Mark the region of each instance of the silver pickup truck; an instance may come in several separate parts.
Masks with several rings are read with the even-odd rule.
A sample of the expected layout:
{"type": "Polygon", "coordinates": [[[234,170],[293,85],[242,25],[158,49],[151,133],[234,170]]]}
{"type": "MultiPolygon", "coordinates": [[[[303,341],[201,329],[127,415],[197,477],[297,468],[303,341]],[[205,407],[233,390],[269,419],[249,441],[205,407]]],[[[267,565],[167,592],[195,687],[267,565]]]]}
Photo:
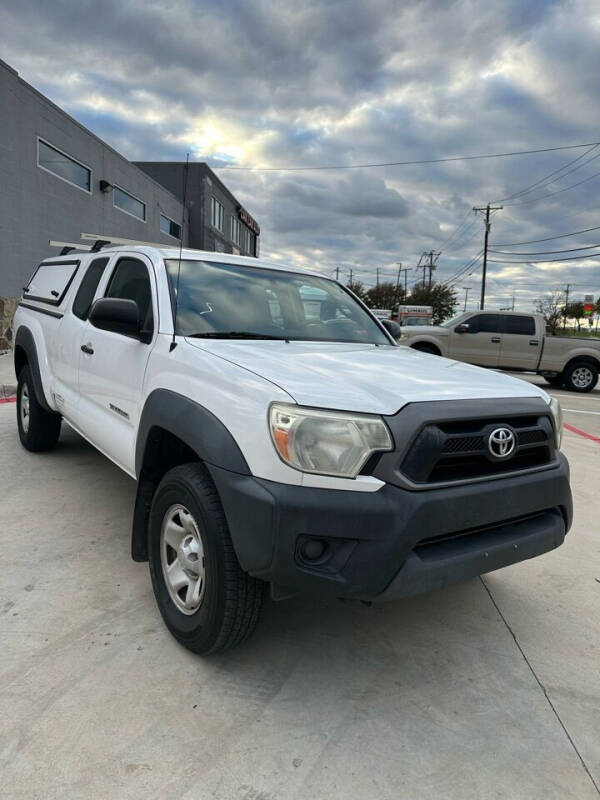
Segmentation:
{"type": "Polygon", "coordinates": [[[585,338],[553,336],[545,333],[545,321],[541,315],[513,312],[477,311],[464,313],[438,326],[419,326],[403,327],[398,343],[411,348],[481,366],[516,371],[533,371],[543,376],[550,385],[564,388],[577,392],[589,392],[596,386],[600,369],[600,338],[585,338]]]}

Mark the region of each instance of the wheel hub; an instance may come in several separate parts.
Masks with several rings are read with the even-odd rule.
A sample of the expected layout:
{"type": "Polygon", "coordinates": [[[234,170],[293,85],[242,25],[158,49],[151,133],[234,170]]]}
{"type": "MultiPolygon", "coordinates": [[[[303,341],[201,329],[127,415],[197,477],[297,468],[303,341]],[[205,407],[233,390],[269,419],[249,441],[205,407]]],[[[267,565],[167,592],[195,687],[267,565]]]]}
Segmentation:
{"type": "Polygon", "coordinates": [[[192,535],[185,537],[177,552],[177,558],[182,569],[190,577],[196,579],[198,578],[203,565],[199,562],[199,555],[200,557],[198,542],[192,535]]]}
{"type": "Polygon", "coordinates": [[[588,386],[593,378],[592,373],[590,369],[586,367],[579,367],[573,371],[572,378],[574,384],[580,388],[584,388],[588,386]]]}
{"type": "Polygon", "coordinates": [[[28,387],[26,383],[24,383],[21,392],[21,406],[20,411],[22,428],[25,434],[28,432],[30,411],[30,401],[28,387]]]}
{"type": "Polygon", "coordinates": [[[170,507],[163,517],[160,545],[162,573],[167,590],[172,601],[180,612],[187,615],[193,614],[201,607],[204,596],[206,580],[203,542],[196,521],[188,509],[181,505],[177,504],[170,507]]]}

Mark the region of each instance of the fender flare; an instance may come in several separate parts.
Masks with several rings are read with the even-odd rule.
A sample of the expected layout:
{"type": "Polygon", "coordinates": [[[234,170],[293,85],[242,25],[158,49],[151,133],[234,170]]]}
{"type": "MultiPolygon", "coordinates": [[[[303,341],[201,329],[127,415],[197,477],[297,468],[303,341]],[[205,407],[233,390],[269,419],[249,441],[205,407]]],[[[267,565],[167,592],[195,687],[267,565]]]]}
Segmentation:
{"type": "Polygon", "coordinates": [[[157,389],[148,394],[141,416],[137,434],[135,464],[137,479],[141,475],[146,448],[151,430],[155,427],[160,427],[177,437],[194,450],[200,459],[210,464],[236,473],[250,475],[250,469],[234,437],[222,422],[211,412],[193,400],[173,391],[165,389],[157,389]]]}
{"type": "Polygon", "coordinates": [[[22,348],[26,354],[29,367],[30,367],[36,399],[45,410],[52,413],[57,413],[48,405],[45,395],[42,382],[36,345],[33,334],[28,327],[21,325],[17,331],[14,344],[15,354],[18,347],[22,348]]]}
{"type": "Polygon", "coordinates": [[[153,429],[161,428],[181,440],[209,467],[220,467],[231,473],[250,476],[250,470],[244,457],[233,436],[223,423],[211,412],[191,399],[167,389],[155,389],[147,398],[141,415],[136,444],[135,470],[138,484],[132,524],[131,553],[133,561],[148,561],[147,540],[147,528],[152,500],[159,478],[152,474],[152,467],[145,469],[144,462],[148,445],[152,446],[151,438],[153,429]]]}

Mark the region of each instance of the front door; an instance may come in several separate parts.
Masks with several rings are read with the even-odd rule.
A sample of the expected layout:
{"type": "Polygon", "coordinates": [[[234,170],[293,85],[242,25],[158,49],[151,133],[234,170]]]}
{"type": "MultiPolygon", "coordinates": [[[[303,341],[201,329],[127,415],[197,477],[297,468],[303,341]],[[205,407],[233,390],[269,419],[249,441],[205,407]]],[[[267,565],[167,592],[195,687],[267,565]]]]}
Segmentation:
{"type": "Polygon", "coordinates": [[[457,360],[488,367],[495,367],[499,366],[502,339],[501,328],[501,317],[497,314],[481,313],[461,320],[453,329],[450,336],[450,344],[449,355],[457,360]],[[458,332],[464,325],[468,326],[465,332],[458,332]]]}
{"type": "Polygon", "coordinates": [[[502,344],[500,358],[500,366],[504,367],[522,369],[535,369],[538,365],[542,344],[542,337],[537,337],[534,316],[512,314],[504,317],[505,329],[502,338],[502,344]]]}
{"type": "MultiPolygon", "coordinates": [[[[79,387],[81,396],[79,423],[80,430],[101,450],[109,454],[121,466],[132,475],[135,471],[135,448],[137,428],[140,415],[145,371],[152,345],[143,343],[138,339],[118,333],[97,329],[87,321],[80,345],[79,387]]],[[[142,256],[123,256],[117,260],[105,286],[103,297],[132,299],[137,303],[144,330],[153,332],[153,342],[157,328],[157,304],[155,280],[151,264],[142,256]]]]}

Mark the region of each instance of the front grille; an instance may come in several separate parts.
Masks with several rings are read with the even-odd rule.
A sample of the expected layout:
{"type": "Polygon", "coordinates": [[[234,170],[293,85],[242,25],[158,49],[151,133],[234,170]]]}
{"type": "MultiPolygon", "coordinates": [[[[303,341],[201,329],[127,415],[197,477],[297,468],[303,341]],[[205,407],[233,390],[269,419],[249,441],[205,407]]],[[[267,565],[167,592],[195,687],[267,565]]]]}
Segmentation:
{"type": "Polygon", "coordinates": [[[505,419],[484,419],[456,420],[447,423],[441,422],[425,425],[414,440],[400,466],[400,472],[414,483],[427,484],[458,481],[520,471],[543,466],[554,460],[554,441],[552,424],[547,416],[524,416],[505,419]],[[491,454],[488,445],[489,437],[494,428],[507,427],[515,434],[516,444],[514,452],[506,459],[496,458],[491,454]]]}

